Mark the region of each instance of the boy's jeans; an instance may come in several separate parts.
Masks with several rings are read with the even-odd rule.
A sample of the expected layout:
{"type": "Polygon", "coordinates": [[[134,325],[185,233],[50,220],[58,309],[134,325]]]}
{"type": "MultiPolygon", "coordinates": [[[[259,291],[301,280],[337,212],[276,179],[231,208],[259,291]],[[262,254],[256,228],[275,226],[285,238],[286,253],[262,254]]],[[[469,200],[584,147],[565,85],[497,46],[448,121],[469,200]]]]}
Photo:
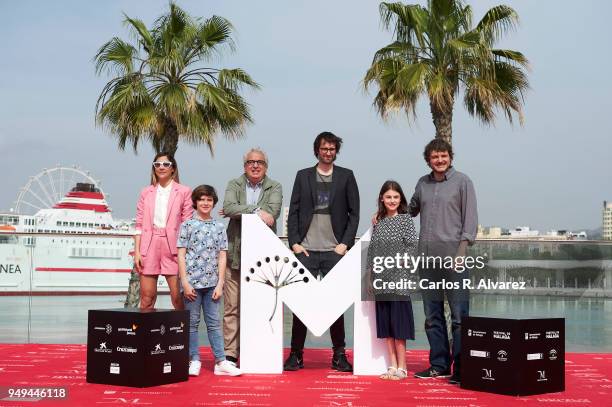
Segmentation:
{"type": "Polygon", "coordinates": [[[190,360],[200,360],[199,350],[198,329],[200,321],[200,308],[204,315],[204,320],[206,325],[208,336],[216,363],[225,360],[223,341],[220,324],[220,299],[213,300],[212,295],[214,291],[214,287],[209,288],[195,289],[196,297],[193,302],[184,297],[185,308],[190,314],[189,339],[189,348],[190,360]]]}

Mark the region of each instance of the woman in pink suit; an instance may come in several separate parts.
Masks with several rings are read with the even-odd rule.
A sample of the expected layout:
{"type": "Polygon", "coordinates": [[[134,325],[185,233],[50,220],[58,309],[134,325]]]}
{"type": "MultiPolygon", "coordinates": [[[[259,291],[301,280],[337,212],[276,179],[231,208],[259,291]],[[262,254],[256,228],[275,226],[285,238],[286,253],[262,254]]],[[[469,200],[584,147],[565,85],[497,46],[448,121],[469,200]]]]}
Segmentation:
{"type": "Polygon", "coordinates": [[[154,309],[157,295],[157,281],[160,274],[165,277],[170,290],[171,300],[175,309],[183,309],[183,303],[179,288],[177,254],[177,239],[178,231],[182,222],[191,218],[193,210],[191,199],[191,191],[189,187],[179,184],[179,176],[177,164],[172,154],[164,152],[157,154],[153,161],[151,175],[151,185],[143,189],[138,200],[136,218],[136,226],[134,262],[137,270],[140,274],[140,309],[154,309]]]}

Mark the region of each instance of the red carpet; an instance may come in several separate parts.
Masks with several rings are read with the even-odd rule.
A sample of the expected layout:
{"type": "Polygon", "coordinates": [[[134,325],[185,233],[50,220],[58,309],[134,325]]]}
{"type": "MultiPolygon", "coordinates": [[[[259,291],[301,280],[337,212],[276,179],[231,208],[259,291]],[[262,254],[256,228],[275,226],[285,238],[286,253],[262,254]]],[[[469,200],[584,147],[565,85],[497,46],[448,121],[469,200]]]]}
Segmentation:
{"type": "MultiPolygon", "coordinates": [[[[510,405],[533,406],[585,405],[606,406],[612,405],[612,354],[583,354],[571,353],[566,355],[566,392],[518,398],[463,390],[442,380],[422,380],[411,378],[397,382],[382,381],[375,377],[356,376],[329,370],[330,350],[307,350],[305,354],[306,369],[281,375],[246,375],[238,378],[218,377],[212,374],[212,360],[209,348],[203,348],[203,370],[201,376],[182,383],[142,389],[90,384],[85,382],[86,350],[85,345],[11,345],[1,344],[0,349],[0,386],[6,396],[6,386],[67,387],[70,394],[66,400],[44,400],[16,401],[0,398],[0,406],[110,406],[114,405],[143,406],[315,406],[453,406],[493,406],[498,407],[510,405]]],[[[407,357],[409,374],[427,366],[427,351],[409,351],[407,357]]]]}

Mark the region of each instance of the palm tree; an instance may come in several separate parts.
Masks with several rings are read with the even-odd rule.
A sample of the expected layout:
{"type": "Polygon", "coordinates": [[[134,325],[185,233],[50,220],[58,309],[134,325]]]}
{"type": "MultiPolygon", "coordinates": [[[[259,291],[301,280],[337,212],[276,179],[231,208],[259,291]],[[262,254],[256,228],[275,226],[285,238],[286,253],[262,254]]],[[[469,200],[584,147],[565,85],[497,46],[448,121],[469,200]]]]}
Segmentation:
{"type": "Polygon", "coordinates": [[[193,18],[175,4],[170,2],[170,10],[155,21],[149,30],[141,20],[125,16],[124,22],[134,36],[134,43],[115,37],[103,45],[95,56],[96,73],[109,72],[116,76],[103,87],[96,105],[96,121],[116,136],[121,150],[129,143],[136,153],[138,144],[143,138],[150,141],[156,151],[177,152],[179,139],[194,145],[205,144],[214,154],[214,138],[219,133],[230,139],[242,136],[246,124],[252,121],[249,111],[249,106],[240,94],[243,87],[258,88],[258,84],[242,69],[216,69],[204,65],[225,51],[233,51],[235,47],[231,36],[233,28],[229,21],[217,15],[207,19],[193,18]]]}
{"type": "Polygon", "coordinates": [[[392,28],[395,41],[376,52],[371,65],[364,78],[364,87],[367,91],[372,84],[377,84],[378,91],[373,103],[384,120],[391,112],[404,111],[410,120],[416,118],[415,107],[421,94],[428,95],[431,114],[436,131],[436,137],[452,142],[452,123],[454,103],[461,89],[464,104],[470,115],[475,116],[485,124],[492,124],[496,118],[496,110],[501,110],[511,124],[515,114],[523,125],[522,105],[524,93],[529,87],[525,71],[528,67],[528,62],[524,55],[517,51],[493,48],[495,42],[518,24],[518,14],[511,8],[501,4],[488,10],[476,26],[472,26],[472,8],[459,0],[429,0],[426,8],[419,5],[405,5],[401,3],[380,3],[380,14],[383,26],[387,29],[392,28]]]}

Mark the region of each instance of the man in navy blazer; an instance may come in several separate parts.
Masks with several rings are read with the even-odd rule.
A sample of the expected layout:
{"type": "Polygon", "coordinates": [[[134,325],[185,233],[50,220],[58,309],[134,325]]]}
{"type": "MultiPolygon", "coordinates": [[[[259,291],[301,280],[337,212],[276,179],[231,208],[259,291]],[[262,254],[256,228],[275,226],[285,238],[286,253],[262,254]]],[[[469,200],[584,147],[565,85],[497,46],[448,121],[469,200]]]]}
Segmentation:
{"type": "MultiPolygon", "coordinates": [[[[298,172],[293,186],[288,217],[288,238],[290,247],[298,259],[311,273],[316,278],[323,278],[353,245],[359,222],[359,191],[352,170],[333,165],[342,144],[342,139],[330,132],[323,132],[316,137],[313,147],[318,161],[316,166],[303,169],[298,172]]],[[[330,328],[333,349],[332,368],[339,371],[348,372],[353,371],[345,353],[345,340],[344,319],[341,315],[330,328]]],[[[284,364],[284,370],[292,371],[303,368],[303,351],[307,329],[300,319],[294,314],[292,331],[291,352],[284,364]]]]}

